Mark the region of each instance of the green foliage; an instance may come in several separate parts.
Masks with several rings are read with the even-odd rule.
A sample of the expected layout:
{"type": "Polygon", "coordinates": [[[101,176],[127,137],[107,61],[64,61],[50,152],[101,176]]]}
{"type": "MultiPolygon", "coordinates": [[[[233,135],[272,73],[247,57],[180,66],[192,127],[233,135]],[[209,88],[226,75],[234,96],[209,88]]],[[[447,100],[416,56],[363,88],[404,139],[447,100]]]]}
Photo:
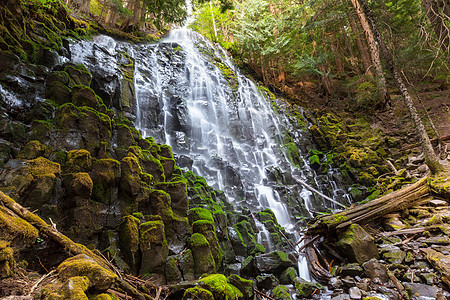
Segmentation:
{"type": "Polygon", "coordinates": [[[171,23],[176,23],[180,24],[186,19],[187,13],[185,9],[185,0],[144,0],[144,2],[149,12],[150,12],[154,15],[156,22],[156,27],[160,29],[166,24],[171,23]]]}

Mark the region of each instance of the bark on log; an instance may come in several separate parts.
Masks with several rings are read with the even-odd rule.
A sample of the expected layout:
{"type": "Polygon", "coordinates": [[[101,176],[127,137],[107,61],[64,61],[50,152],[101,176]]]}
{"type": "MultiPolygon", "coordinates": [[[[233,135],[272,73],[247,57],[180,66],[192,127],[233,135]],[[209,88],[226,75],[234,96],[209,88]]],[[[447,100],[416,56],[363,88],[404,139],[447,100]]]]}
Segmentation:
{"type": "Polygon", "coordinates": [[[328,281],[332,276],[327,269],[324,268],[320,263],[319,258],[313,245],[309,245],[311,246],[306,247],[305,254],[306,252],[306,256],[308,263],[308,268],[310,272],[315,278],[321,282],[328,282],[328,281]]]}
{"type": "Polygon", "coordinates": [[[366,223],[381,216],[397,210],[402,210],[412,206],[429,194],[430,190],[427,181],[427,176],[412,185],[369,202],[362,205],[351,208],[339,213],[322,217],[313,225],[308,230],[309,234],[317,233],[326,229],[330,230],[343,228],[353,223],[366,223]]]}

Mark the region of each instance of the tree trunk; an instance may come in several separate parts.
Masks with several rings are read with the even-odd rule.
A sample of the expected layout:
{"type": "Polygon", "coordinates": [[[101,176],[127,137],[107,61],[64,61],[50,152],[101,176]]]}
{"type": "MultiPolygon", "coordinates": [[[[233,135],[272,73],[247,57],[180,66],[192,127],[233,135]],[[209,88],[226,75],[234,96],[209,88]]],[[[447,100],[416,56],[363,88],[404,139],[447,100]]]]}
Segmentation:
{"type": "Polygon", "coordinates": [[[450,37],[450,33],[449,29],[446,25],[445,22],[450,20],[449,14],[450,12],[450,2],[445,3],[445,0],[422,0],[422,4],[429,20],[432,26],[439,43],[439,45],[444,52],[450,51],[449,45],[450,37]]]}
{"type": "Polygon", "coordinates": [[[382,52],[387,64],[388,69],[392,73],[398,88],[403,96],[404,100],[415,126],[425,159],[427,165],[432,173],[436,173],[443,169],[439,162],[439,160],[433,148],[427,133],[419,115],[418,114],[411,97],[400,73],[395,64],[393,55],[384,42],[373,18],[372,17],[368,6],[366,0],[360,0],[362,5],[362,11],[370,22],[372,28],[373,34],[381,48],[382,52]]]}
{"type": "Polygon", "coordinates": [[[380,52],[371,29],[368,21],[365,14],[362,9],[360,3],[356,0],[350,0],[355,10],[360,22],[367,40],[369,46],[371,57],[372,62],[375,68],[375,72],[378,79],[379,89],[380,95],[382,102],[382,108],[390,107],[390,98],[388,90],[386,81],[383,70],[380,57],[380,52]]]}
{"type": "Polygon", "coordinates": [[[355,36],[356,45],[358,49],[360,56],[363,69],[363,73],[372,75],[372,73],[371,69],[372,65],[370,57],[370,54],[366,43],[364,39],[361,38],[360,31],[358,27],[358,25],[355,21],[352,15],[348,16],[350,26],[352,30],[356,37],[355,36]]]}

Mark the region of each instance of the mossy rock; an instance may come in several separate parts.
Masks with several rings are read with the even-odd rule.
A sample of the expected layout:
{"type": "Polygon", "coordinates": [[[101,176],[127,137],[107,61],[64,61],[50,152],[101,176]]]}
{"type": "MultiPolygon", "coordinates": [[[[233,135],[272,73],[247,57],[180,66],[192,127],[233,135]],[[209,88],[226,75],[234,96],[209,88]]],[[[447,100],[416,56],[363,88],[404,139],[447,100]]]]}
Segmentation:
{"type": "Polygon", "coordinates": [[[272,252],[263,254],[255,257],[255,267],[260,273],[264,273],[281,274],[285,269],[289,267],[294,266],[294,264],[289,258],[288,254],[284,252],[280,251],[274,251],[272,252]]]}
{"type": "Polygon", "coordinates": [[[67,156],[64,167],[63,169],[65,173],[90,172],[92,168],[92,160],[91,153],[88,151],[84,149],[80,149],[76,150],[72,150],[67,153],[67,156]]]}
{"type": "Polygon", "coordinates": [[[65,64],[64,69],[64,70],[69,76],[70,81],[69,82],[69,86],[72,87],[79,85],[90,86],[92,78],[92,76],[85,66],[81,64],[77,65],[69,62],[70,63],[65,64]]]}
{"type": "Polygon", "coordinates": [[[228,277],[228,280],[231,284],[239,289],[243,295],[243,299],[253,299],[254,293],[254,287],[253,289],[254,282],[251,280],[245,279],[235,274],[233,274],[228,277]]]}
{"type": "Polygon", "coordinates": [[[227,300],[238,299],[243,298],[243,294],[238,288],[233,285],[229,283],[228,279],[222,274],[213,274],[199,280],[198,283],[199,286],[212,292],[216,300],[227,300]]]}
{"type": "Polygon", "coordinates": [[[70,173],[65,175],[63,181],[66,188],[66,194],[73,196],[78,196],[83,198],[90,199],[92,194],[93,182],[91,178],[88,173],[82,172],[77,173],[70,173]]]}
{"type": "Polygon", "coordinates": [[[166,280],[167,283],[178,283],[182,281],[183,281],[183,276],[180,270],[177,265],[178,265],[178,263],[177,258],[173,256],[169,256],[164,266],[164,273],[166,280]]]}
{"type": "Polygon", "coordinates": [[[120,185],[123,191],[133,196],[137,195],[139,191],[141,178],[140,175],[142,171],[139,161],[135,155],[131,154],[123,158],[121,162],[121,183],[120,185]]]}
{"type": "Polygon", "coordinates": [[[17,158],[21,159],[30,160],[34,159],[40,156],[48,155],[49,154],[51,150],[49,147],[45,146],[38,141],[34,140],[28,142],[26,146],[18,153],[17,158]]]}
{"type": "Polygon", "coordinates": [[[199,233],[194,233],[189,240],[189,246],[192,251],[193,256],[195,265],[195,274],[198,276],[205,273],[210,274],[215,272],[216,268],[215,261],[208,241],[205,236],[199,233]]]}
{"type": "Polygon", "coordinates": [[[98,263],[88,256],[84,254],[81,254],[67,259],[63,262],[57,267],[57,271],[60,277],[64,280],[77,276],[86,276],[90,282],[89,286],[92,290],[101,291],[106,291],[116,280],[118,278],[116,274],[99,265],[98,263]]]}
{"type": "Polygon", "coordinates": [[[125,216],[120,224],[118,229],[119,235],[119,245],[125,261],[133,272],[137,272],[137,259],[138,259],[137,255],[139,248],[139,228],[140,220],[132,216],[125,216]]]}
{"type": "Polygon", "coordinates": [[[187,190],[187,183],[185,179],[177,176],[174,176],[173,180],[169,182],[162,182],[155,185],[155,188],[160,189],[166,192],[170,195],[171,199],[171,206],[173,211],[177,216],[182,217],[188,217],[189,200],[187,190]]]}
{"type": "Polygon", "coordinates": [[[138,158],[140,164],[142,168],[143,172],[147,173],[153,176],[156,182],[165,182],[166,180],[163,166],[158,158],[154,156],[150,151],[144,150],[137,146],[129,147],[129,155],[133,155],[138,158]]]}
{"type": "Polygon", "coordinates": [[[372,236],[367,233],[360,225],[356,224],[351,224],[347,229],[347,230],[339,235],[339,239],[337,245],[342,252],[353,262],[357,262],[361,264],[373,258],[378,258],[379,254],[376,245],[374,244],[374,240],[372,236]]]}
{"type": "Polygon", "coordinates": [[[115,296],[116,295],[103,293],[101,294],[93,295],[89,297],[89,300],[118,300],[120,299],[115,296]]]}
{"type": "Polygon", "coordinates": [[[272,291],[272,293],[273,299],[278,300],[291,300],[291,295],[290,297],[289,289],[285,286],[281,285],[277,285],[272,291]]]}
{"type": "Polygon", "coordinates": [[[100,103],[99,102],[95,93],[91,88],[87,86],[77,85],[72,88],[72,103],[77,106],[87,106],[91,107],[95,109],[98,109],[100,103]]]}
{"type": "Polygon", "coordinates": [[[49,136],[49,142],[55,150],[65,150],[84,149],[90,152],[93,156],[97,156],[100,150],[106,145],[110,144],[112,127],[110,117],[90,107],[86,106],[78,107],[71,103],[67,103],[58,107],[56,111],[52,129],[46,135],[49,136]]]}
{"type": "Polygon", "coordinates": [[[280,283],[283,284],[292,284],[294,280],[298,275],[297,270],[293,267],[289,267],[281,273],[280,278],[280,283]]]}
{"type": "Polygon", "coordinates": [[[164,224],[162,220],[158,220],[154,221],[151,221],[140,224],[139,230],[140,232],[140,237],[139,241],[140,245],[140,249],[142,254],[142,262],[140,272],[142,274],[146,274],[154,272],[165,264],[169,253],[168,245],[165,234],[165,228],[164,224]]]}
{"type": "Polygon", "coordinates": [[[309,297],[313,292],[315,288],[313,284],[299,277],[297,277],[294,281],[294,286],[298,296],[301,297],[309,297]]]}
{"type": "Polygon", "coordinates": [[[215,299],[212,292],[206,289],[204,289],[198,286],[190,288],[189,288],[184,292],[182,300],[215,300],[215,299]]]}
{"type": "Polygon", "coordinates": [[[117,142],[118,147],[122,148],[127,149],[132,146],[136,146],[137,144],[136,138],[139,140],[139,136],[137,136],[137,138],[135,133],[134,135],[134,127],[133,129],[126,125],[122,124],[118,124],[117,126],[117,130],[116,135],[117,133],[117,139],[116,144],[117,142]]]}
{"type": "Polygon", "coordinates": [[[47,159],[42,157],[38,157],[38,158],[31,160],[27,161],[27,165],[29,166],[30,170],[30,174],[34,176],[39,175],[48,174],[52,174],[59,175],[61,171],[61,166],[57,163],[51,162],[51,161],[47,159]]]}
{"type": "Polygon", "coordinates": [[[166,223],[170,223],[170,222],[173,218],[173,212],[171,208],[171,199],[170,195],[163,191],[159,190],[153,190],[150,195],[151,211],[152,214],[161,216],[162,220],[166,223]]]}
{"type": "Polygon", "coordinates": [[[216,268],[222,265],[224,254],[223,256],[223,251],[220,246],[215,232],[215,228],[214,223],[208,220],[199,220],[192,223],[193,233],[200,233],[208,240],[211,251],[215,261],[216,268]]]}
{"type": "Polygon", "coordinates": [[[447,167],[447,168],[440,172],[429,177],[428,183],[433,193],[445,199],[450,199],[450,167],[447,167]]]}
{"type": "Polygon", "coordinates": [[[202,220],[207,220],[213,223],[214,221],[214,219],[210,210],[204,208],[196,207],[198,208],[193,208],[189,210],[189,214],[188,216],[190,224],[194,223],[195,221],[202,220]]]}
{"type": "Polygon", "coordinates": [[[115,192],[119,183],[120,177],[120,162],[116,160],[112,159],[100,159],[95,161],[94,161],[91,173],[91,177],[93,181],[93,192],[92,196],[93,200],[106,204],[110,204],[114,200],[115,192]]]}
{"type": "Polygon", "coordinates": [[[62,105],[69,102],[72,98],[72,94],[71,89],[64,84],[58,81],[56,81],[47,85],[46,90],[46,98],[53,100],[57,105],[62,105]]]}

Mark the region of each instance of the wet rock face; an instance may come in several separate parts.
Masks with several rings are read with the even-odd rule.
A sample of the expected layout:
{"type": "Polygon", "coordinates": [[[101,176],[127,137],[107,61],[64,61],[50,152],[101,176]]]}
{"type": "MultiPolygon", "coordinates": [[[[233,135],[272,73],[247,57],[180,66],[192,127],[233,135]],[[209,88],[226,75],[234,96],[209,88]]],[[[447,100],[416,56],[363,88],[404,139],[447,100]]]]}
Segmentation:
{"type": "Polygon", "coordinates": [[[368,234],[361,226],[356,224],[352,224],[345,232],[341,234],[340,238],[337,244],[348,256],[348,258],[361,264],[367,261],[372,258],[378,258],[378,250],[374,242],[373,237],[368,234]]]}

